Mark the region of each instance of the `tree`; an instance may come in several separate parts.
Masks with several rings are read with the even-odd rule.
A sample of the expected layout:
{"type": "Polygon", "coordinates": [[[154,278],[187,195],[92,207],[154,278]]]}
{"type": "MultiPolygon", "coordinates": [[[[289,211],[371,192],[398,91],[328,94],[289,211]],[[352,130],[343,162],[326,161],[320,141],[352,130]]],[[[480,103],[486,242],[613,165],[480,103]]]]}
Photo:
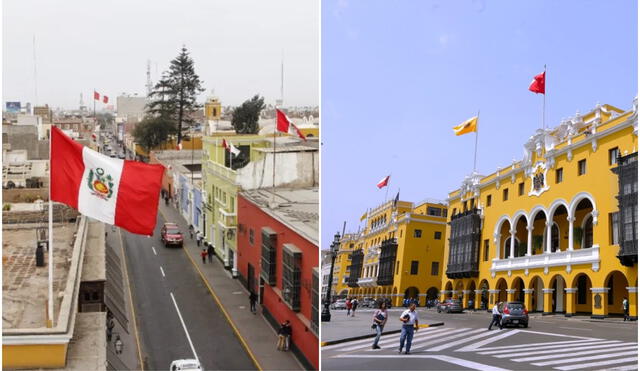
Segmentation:
{"type": "Polygon", "coordinates": [[[232,114],[232,124],[235,130],[239,134],[257,134],[259,130],[258,121],[261,111],[265,108],[264,99],[257,94],[254,97],[246,101],[240,106],[235,108],[232,114]]]}
{"type": "Polygon", "coordinates": [[[141,145],[146,152],[150,151],[154,148],[167,141],[169,136],[175,133],[175,127],[172,121],[159,117],[153,117],[149,116],[137,124],[133,132],[134,140],[141,145]]]}

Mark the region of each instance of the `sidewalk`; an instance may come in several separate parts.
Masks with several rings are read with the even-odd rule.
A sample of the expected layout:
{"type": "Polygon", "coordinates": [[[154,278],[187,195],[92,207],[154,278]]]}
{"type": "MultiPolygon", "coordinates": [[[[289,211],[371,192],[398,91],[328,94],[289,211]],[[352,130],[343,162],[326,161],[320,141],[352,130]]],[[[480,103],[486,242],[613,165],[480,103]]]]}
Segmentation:
{"type": "MultiPolygon", "coordinates": [[[[284,352],[276,350],[277,334],[261,314],[253,315],[249,309],[249,293],[243,285],[237,280],[232,278],[230,272],[226,270],[218,258],[214,258],[212,263],[202,264],[200,253],[202,247],[197,247],[195,238],[191,240],[188,233],[188,226],[185,220],[175,208],[160,203],[159,211],[167,220],[178,224],[185,233],[184,251],[190,259],[217,298],[219,303],[224,309],[227,317],[235,328],[245,346],[250,349],[253,358],[262,370],[299,370],[304,369],[291,352],[284,352]]],[[[256,303],[257,312],[261,313],[262,307],[256,303]]]]}
{"type": "MultiPolygon", "coordinates": [[[[375,330],[371,328],[373,321],[373,317],[374,309],[357,309],[355,317],[346,316],[347,310],[331,310],[331,322],[321,322],[322,330],[321,342],[331,342],[343,339],[375,334],[375,330]]],[[[401,330],[401,322],[399,318],[401,314],[406,308],[395,307],[388,310],[388,319],[383,332],[397,331],[401,330]]],[[[433,320],[425,308],[417,308],[419,323],[423,325],[442,321],[433,320]]]]}
{"type": "MultiPolygon", "coordinates": [[[[637,321],[624,321],[622,316],[608,317],[604,319],[595,319],[591,318],[589,314],[575,314],[570,317],[566,317],[561,313],[556,314],[544,315],[539,312],[529,312],[529,316],[539,318],[559,319],[571,321],[584,321],[600,323],[622,323],[637,324],[637,321]]],[[[486,317],[488,312],[483,310],[479,310],[475,311],[465,310],[464,313],[473,315],[474,314],[480,314],[486,317]]]]}

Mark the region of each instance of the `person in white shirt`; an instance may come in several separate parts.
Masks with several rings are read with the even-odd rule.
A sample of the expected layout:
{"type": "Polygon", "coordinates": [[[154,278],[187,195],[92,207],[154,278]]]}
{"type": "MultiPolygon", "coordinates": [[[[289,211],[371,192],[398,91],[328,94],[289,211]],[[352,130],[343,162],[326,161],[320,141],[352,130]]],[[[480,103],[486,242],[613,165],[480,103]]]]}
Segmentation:
{"type": "Polygon", "coordinates": [[[501,314],[500,309],[499,309],[502,304],[502,302],[494,304],[492,311],[492,321],[489,326],[488,330],[491,330],[493,325],[497,325],[500,329],[504,328],[502,327],[501,318],[501,314]]]}
{"type": "Polygon", "coordinates": [[[405,354],[410,354],[410,350],[413,337],[414,333],[418,328],[418,315],[416,311],[415,312],[416,305],[414,301],[413,303],[409,304],[409,308],[401,314],[400,319],[403,323],[401,331],[399,353],[401,353],[406,341],[405,354]]]}

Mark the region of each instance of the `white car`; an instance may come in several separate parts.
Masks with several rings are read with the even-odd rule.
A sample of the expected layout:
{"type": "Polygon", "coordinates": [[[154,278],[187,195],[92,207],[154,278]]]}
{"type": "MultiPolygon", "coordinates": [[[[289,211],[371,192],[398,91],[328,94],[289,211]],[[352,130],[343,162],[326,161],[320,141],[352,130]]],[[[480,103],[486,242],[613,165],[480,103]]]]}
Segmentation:
{"type": "Polygon", "coordinates": [[[199,361],[196,359],[181,359],[179,360],[174,360],[171,364],[170,371],[202,371],[199,361]]]}
{"type": "Polygon", "coordinates": [[[344,299],[339,299],[335,301],[335,302],[331,304],[331,308],[334,309],[346,309],[346,300],[344,299]]]}

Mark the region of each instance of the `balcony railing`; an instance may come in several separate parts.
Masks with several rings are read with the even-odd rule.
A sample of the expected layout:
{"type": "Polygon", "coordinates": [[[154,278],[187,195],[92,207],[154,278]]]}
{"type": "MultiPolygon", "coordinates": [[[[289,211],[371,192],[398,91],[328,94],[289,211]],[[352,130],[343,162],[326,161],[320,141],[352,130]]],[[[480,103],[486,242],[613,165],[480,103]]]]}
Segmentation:
{"type": "Polygon", "coordinates": [[[361,287],[375,287],[377,278],[373,277],[366,277],[358,279],[358,286],[361,287]]]}
{"type": "Polygon", "coordinates": [[[529,269],[544,268],[547,274],[548,268],[554,266],[566,266],[567,273],[571,271],[573,265],[584,264],[592,264],[593,271],[598,271],[600,263],[599,245],[594,245],[590,248],[575,250],[568,250],[559,252],[547,253],[536,255],[519,257],[504,259],[494,259],[491,268],[492,276],[495,276],[496,272],[507,271],[524,270],[527,274],[529,269]]]}

